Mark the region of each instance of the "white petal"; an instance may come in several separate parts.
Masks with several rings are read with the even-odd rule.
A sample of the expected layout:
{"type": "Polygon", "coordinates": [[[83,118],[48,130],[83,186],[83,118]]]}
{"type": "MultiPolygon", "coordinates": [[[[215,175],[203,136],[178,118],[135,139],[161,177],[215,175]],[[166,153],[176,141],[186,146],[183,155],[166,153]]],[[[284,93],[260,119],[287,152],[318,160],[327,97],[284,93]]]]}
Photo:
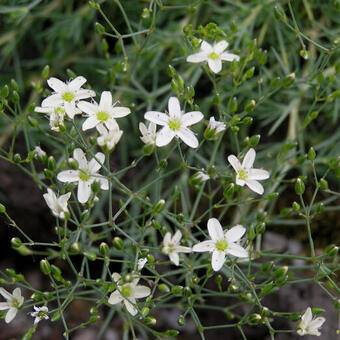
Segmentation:
{"type": "Polygon", "coordinates": [[[186,128],[182,128],[178,131],[176,131],[177,136],[186,144],[190,147],[193,148],[197,148],[199,145],[198,139],[197,139],[192,131],[186,128]]]}
{"type": "Polygon", "coordinates": [[[242,168],[241,164],[235,155],[229,155],[228,157],[228,161],[236,172],[237,172],[242,168]]]}
{"type": "Polygon", "coordinates": [[[131,110],[129,108],[125,107],[114,107],[110,109],[110,113],[111,112],[113,117],[115,118],[119,118],[124,117],[130,114],[131,112],[131,110]]]}
{"type": "Polygon", "coordinates": [[[134,298],[140,299],[148,296],[152,293],[151,292],[150,288],[145,286],[139,285],[135,287],[134,292],[134,298]]]}
{"type": "Polygon", "coordinates": [[[172,239],[172,243],[177,244],[179,243],[182,237],[182,234],[180,230],[177,230],[172,239]]]}
{"type": "Polygon", "coordinates": [[[76,100],[86,99],[91,97],[95,97],[96,95],[96,93],[92,90],[85,89],[81,89],[76,92],[76,100]]]}
{"type": "Polygon", "coordinates": [[[126,308],[131,315],[135,316],[138,312],[137,310],[128,300],[124,299],[124,303],[126,308]]]}
{"type": "Polygon", "coordinates": [[[187,253],[191,253],[192,251],[193,250],[189,247],[181,246],[177,246],[175,249],[176,252],[187,253]]]}
{"type": "Polygon", "coordinates": [[[229,45],[227,41],[223,40],[221,41],[217,42],[219,43],[214,44],[213,48],[216,53],[220,55],[228,46],[229,45]]]}
{"type": "Polygon", "coordinates": [[[79,76],[67,84],[69,89],[75,91],[79,90],[82,85],[87,81],[83,76],[79,76]]]}
{"type": "Polygon", "coordinates": [[[7,300],[11,300],[12,299],[12,295],[3,288],[1,286],[0,290],[0,294],[7,300]]]}
{"type": "Polygon", "coordinates": [[[55,110],[55,108],[53,107],[35,107],[34,110],[35,112],[44,113],[50,114],[54,112],[55,110]]]}
{"type": "Polygon", "coordinates": [[[232,62],[234,60],[239,61],[240,57],[238,55],[226,52],[220,55],[220,57],[222,60],[232,62]]]}
{"type": "Polygon", "coordinates": [[[118,303],[122,301],[123,299],[121,295],[118,290],[117,290],[112,293],[111,294],[108,300],[108,303],[113,305],[118,303]]]}
{"type": "Polygon", "coordinates": [[[0,302],[0,310],[5,310],[10,308],[9,304],[7,303],[9,302],[0,302]]]}
{"type": "Polygon", "coordinates": [[[189,112],[183,115],[181,121],[184,126],[190,126],[202,120],[204,116],[203,115],[200,111],[191,111],[193,112],[189,112]]]}
{"type": "Polygon", "coordinates": [[[81,113],[81,111],[75,106],[75,102],[74,101],[72,102],[64,102],[65,111],[67,115],[70,119],[73,119],[75,115],[81,113]]]}
{"type": "Polygon", "coordinates": [[[215,248],[215,242],[211,240],[207,240],[199,243],[195,245],[194,246],[192,249],[194,252],[204,252],[208,251],[210,252],[214,250],[215,248]]]}
{"type": "MultiPolygon", "coordinates": [[[[148,130],[145,124],[141,122],[139,124],[139,129],[141,133],[143,136],[147,134],[148,132],[148,130]]],[[[152,124],[154,123],[149,123],[152,124]]]]}
{"type": "Polygon", "coordinates": [[[322,326],[326,319],[323,317],[317,317],[309,323],[310,328],[318,329],[319,328],[322,326]]]}
{"type": "Polygon", "coordinates": [[[220,72],[222,69],[222,63],[221,59],[214,59],[208,58],[208,64],[211,71],[215,73],[215,74],[220,72]]]}
{"type": "Polygon", "coordinates": [[[264,189],[262,185],[258,182],[255,180],[246,180],[246,185],[253,191],[261,195],[264,193],[264,189]]]}
{"type": "Polygon", "coordinates": [[[60,196],[58,200],[59,200],[60,205],[64,208],[67,208],[67,205],[69,198],[70,200],[71,192],[67,192],[69,193],[60,196]]]}
{"type": "Polygon", "coordinates": [[[97,103],[95,104],[84,101],[79,101],[77,104],[78,108],[83,112],[89,115],[96,115],[96,112],[97,114],[99,108],[97,103]]]}
{"type": "Polygon", "coordinates": [[[175,133],[166,126],[165,126],[157,133],[156,140],[156,145],[159,147],[165,146],[165,145],[169,144],[174,137],[175,135],[175,133]]]}
{"type": "Polygon", "coordinates": [[[252,169],[249,169],[248,177],[249,179],[258,180],[264,180],[269,178],[269,176],[270,176],[268,171],[261,169],[256,169],[250,168],[252,169]]]}
{"type": "Polygon", "coordinates": [[[100,176],[96,178],[99,178],[100,184],[100,188],[103,190],[108,190],[109,188],[109,183],[107,179],[108,178],[106,178],[102,176],[100,176]]]}
{"type": "Polygon", "coordinates": [[[119,273],[115,272],[112,274],[113,281],[114,280],[116,282],[117,282],[121,279],[121,275],[119,273]]]}
{"type": "Polygon", "coordinates": [[[242,247],[239,245],[235,243],[230,243],[228,246],[227,253],[237,257],[245,258],[249,256],[248,252],[242,247]]]}
{"type": "Polygon", "coordinates": [[[246,231],[246,229],[241,225],[236,225],[225,233],[225,237],[228,243],[235,242],[242,238],[242,237],[246,231]]]}
{"type": "Polygon", "coordinates": [[[301,318],[304,323],[310,323],[311,319],[312,321],[313,314],[312,316],[312,311],[310,307],[308,307],[305,312],[302,316],[301,318]]]}
{"type": "Polygon", "coordinates": [[[57,179],[62,182],[74,182],[79,180],[79,171],[77,170],[68,170],[60,172],[57,176],[57,179]]]}
{"type": "Polygon", "coordinates": [[[246,154],[244,158],[242,163],[242,167],[247,169],[252,168],[253,164],[255,160],[256,154],[255,150],[252,147],[246,154]]]}
{"type": "Polygon", "coordinates": [[[56,107],[60,106],[63,102],[63,101],[61,98],[61,94],[59,93],[55,94],[53,94],[43,100],[41,104],[42,107],[56,107]]]}
{"type": "Polygon", "coordinates": [[[213,250],[212,257],[212,267],[214,271],[219,271],[222,267],[225,261],[225,253],[221,251],[216,251],[218,250],[214,251],[213,250]]]}
{"type": "Polygon", "coordinates": [[[166,126],[169,120],[169,116],[163,113],[156,111],[149,111],[145,113],[144,118],[156,124],[164,126],[165,124],[166,126]]]}
{"type": "Polygon", "coordinates": [[[100,102],[99,101],[99,106],[105,108],[110,108],[112,105],[112,96],[111,92],[107,91],[103,91],[101,95],[100,102]]]}
{"type": "Polygon", "coordinates": [[[177,97],[170,97],[168,103],[168,111],[170,116],[173,117],[179,117],[182,115],[180,107],[180,105],[179,101],[177,97]]]}
{"type": "Polygon", "coordinates": [[[205,53],[209,53],[213,52],[213,47],[207,42],[203,40],[201,44],[201,50],[205,52],[205,53]]]}
{"type": "Polygon", "coordinates": [[[91,185],[90,181],[85,182],[80,180],[78,184],[78,186],[77,197],[80,203],[86,203],[88,200],[90,196],[91,192],[91,185]]]}
{"type": "Polygon", "coordinates": [[[12,293],[13,297],[17,300],[20,301],[22,299],[21,290],[20,288],[15,288],[12,293]]]}
{"type": "Polygon", "coordinates": [[[164,237],[163,242],[164,245],[167,245],[170,241],[171,243],[171,233],[169,232],[167,232],[164,237]]]}
{"type": "Polygon", "coordinates": [[[9,323],[13,320],[16,315],[18,310],[15,308],[10,308],[7,313],[5,318],[5,322],[8,323],[9,323]]]}
{"type": "Polygon", "coordinates": [[[99,123],[95,116],[91,116],[87,118],[84,122],[82,126],[82,130],[85,131],[89,129],[92,129],[93,128],[99,123]]]}
{"type": "Polygon", "coordinates": [[[67,85],[63,82],[57,78],[53,77],[52,77],[47,80],[48,85],[56,92],[59,93],[68,90],[67,85]]]}
{"type": "Polygon", "coordinates": [[[88,165],[88,168],[91,174],[93,174],[97,173],[104,163],[105,159],[105,155],[103,153],[99,152],[95,154],[95,158],[91,159],[88,165]]]}
{"type": "Polygon", "coordinates": [[[238,175],[237,174],[236,180],[236,184],[240,186],[243,186],[247,183],[243,180],[239,179],[238,175]]]}
{"type": "Polygon", "coordinates": [[[224,238],[224,233],[221,225],[219,221],[215,218],[210,218],[208,221],[207,225],[209,234],[212,240],[216,242],[216,241],[223,240],[224,238]]]}
{"type": "Polygon", "coordinates": [[[73,153],[73,158],[78,161],[80,170],[81,169],[86,169],[88,164],[84,153],[82,149],[78,148],[76,148],[73,153]]]}
{"type": "Polygon", "coordinates": [[[207,56],[205,52],[199,52],[188,56],[186,59],[187,62],[195,63],[199,63],[207,60],[207,56]]]}
{"type": "Polygon", "coordinates": [[[169,255],[169,257],[172,263],[173,262],[177,267],[179,264],[179,257],[178,253],[173,251],[173,253],[172,251],[169,255]]]}

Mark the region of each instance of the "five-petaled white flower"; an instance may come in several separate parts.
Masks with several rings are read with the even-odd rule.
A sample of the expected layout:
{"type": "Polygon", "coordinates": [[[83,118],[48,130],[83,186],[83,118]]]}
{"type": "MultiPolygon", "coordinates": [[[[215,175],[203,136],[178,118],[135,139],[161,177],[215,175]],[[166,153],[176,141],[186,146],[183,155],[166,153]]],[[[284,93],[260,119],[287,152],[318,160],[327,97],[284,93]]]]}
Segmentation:
{"type": "Polygon", "coordinates": [[[4,310],[8,309],[5,319],[5,322],[8,323],[12,321],[16,315],[18,311],[18,309],[22,306],[24,302],[24,298],[21,294],[21,290],[20,288],[16,288],[14,289],[12,295],[3,288],[0,288],[0,294],[8,301],[6,302],[0,302],[0,310],[4,310]]]}
{"type": "Polygon", "coordinates": [[[265,170],[261,169],[254,169],[253,164],[255,160],[256,154],[255,150],[252,147],[246,154],[243,160],[242,165],[235,155],[228,156],[228,160],[236,172],[236,184],[242,186],[246,185],[253,191],[259,194],[263,194],[264,190],[263,186],[257,181],[260,180],[264,180],[269,178],[269,172],[265,170]]]}
{"type": "Polygon", "coordinates": [[[99,152],[95,154],[95,158],[92,159],[88,162],[83,151],[79,148],[75,148],[73,155],[73,158],[78,162],[79,166],[78,170],[67,170],[60,172],[57,176],[58,180],[62,182],[78,182],[78,186],[77,197],[80,203],[86,203],[90,197],[91,191],[91,186],[94,181],[99,181],[101,189],[106,190],[109,188],[108,181],[106,178],[98,174],[98,172],[105,160],[105,155],[99,152]]]}
{"type": "Polygon", "coordinates": [[[113,273],[112,276],[118,287],[114,292],[112,292],[108,300],[108,303],[113,305],[119,303],[123,301],[126,308],[131,315],[135,316],[138,312],[135,306],[136,304],[136,299],[143,298],[149,296],[151,292],[150,288],[142,285],[137,285],[140,278],[135,278],[130,282],[122,282],[121,277],[118,273],[113,273]]]}
{"type": "Polygon", "coordinates": [[[94,91],[86,89],[82,89],[81,87],[87,80],[83,76],[79,76],[67,83],[65,83],[60,80],[56,78],[52,77],[47,80],[48,85],[56,92],[44,99],[41,105],[43,107],[53,107],[60,108],[64,109],[67,115],[72,119],[75,117],[73,116],[82,112],[76,108],[76,104],[79,100],[88,98],[93,97],[96,95],[94,91]]]}
{"type": "Polygon", "coordinates": [[[139,125],[139,129],[142,135],[140,138],[145,144],[154,145],[156,142],[156,125],[157,124],[150,122],[147,128],[146,125],[144,123],[140,122],[139,125]]]}
{"type": "Polygon", "coordinates": [[[205,252],[207,251],[212,252],[212,267],[215,272],[221,269],[225,261],[226,253],[234,256],[243,258],[248,257],[248,253],[243,247],[236,243],[244,234],[246,230],[243,226],[237,225],[232,228],[224,233],[220,223],[216,218],[212,218],[208,220],[208,230],[211,240],[204,241],[197,244],[193,247],[193,251],[198,252],[205,252]]]}
{"type": "MultiPolygon", "coordinates": [[[[58,132],[60,132],[60,128],[64,127],[64,125],[65,111],[63,107],[35,107],[35,109],[34,109],[36,112],[45,113],[49,116],[49,123],[51,130],[58,132]]],[[[80,113],[80,112],[81,111],[77,112],[80,113]]]]}
{"type": "Polygon", "coordinates": [[[180,245],[180,241],[182,237],[182,234],[180,230],[177,230],[173,237],[171,237],[171,233],[167,232],[164,237],[162,247],[162,252],[167,255],[168,255],[171,261],[177,266],[179,265],[179,257],[178,253],[189,253],[192,251],[191,248],[183,246],[180,245]]]}
{"type": "Polygon", "coordinates": [[[35,324],[39,323],[41,320],[45,319],[45,320],[49,319],[48,312],[48,307],[46,306],[38,307],[34,306],[34,310],[36,311],[30,313],[31,316],[35,318],[34,323],[35,324]]]}
{"type": "Polygon", "coordinates": [[[150,111],[146,112],[144,118],[156,124],[163,126],[163,127],[157,134],[156,141],[156,145],[160,147],[169,144],[174,137],[177,136],[185,143],[190,147],[197,148],[199,144],[197,139],[194,134],[188,127],[198,122],[203,119],[203,114],[199,111],[194,111],[185,113],[181,110],[179,100],[175,97],[169,97],[168,107],[169,113],[168,115],[164,113],[156,111],[150,111]]]}
{"type": "Polygon", "coordinates": [[[105,124],[109,130],[113,128],[112,123],[115,122],[115,118],[120,118],[126,116],[131,113],[130,109],[126,107],[115,107],[112,101],[112,94],[108,91],[102,92],[99,104],[95,102],[92,103],[84,101],[80,101],[77,105],[79,109],[86,113],[88,117],[84,122],[82,126],[83,131],[93,128],[100,124],[105,124]]]}
{"type": "Polygon", "coordinates": [[[97,129],[100,134],[100,135],[97,139],[97,141],[98,145],[102,147],[104,151],[112,151],[114,148],[118,143],[123,133],[123,132],[119,127],[116,121],[112,121],[111,123],[111,127],[109,130],[102,124],[97,125],[97,129]]]}
{"type": "Polygon", "coordinates": [[[217,134],[225,130],[226,130],[226,124],[224,122],[216,121],[214,117],[210,117],[210,118],[208,126],[211,130],[214,130],[216,134],[217,134]]]}
{"type": "Polygon", "coordinates": [[[326,319],[323,317],[317,317],[313,319],[313,316],[312,311],[310,307],[308,307],[304,314],[301,316],[301,320],[297,326],[297,333],[301,336],[307,335],[311,335],[320,336],[321,334],[318,329],[322,326],[326,319]]]}
{"type": "Polygon", "coordinates": [[[227,41],[223,40],[212,45],[205,41],[202,41],[200,51],[187,57],[187,62],[196,63],[207,61],[208,65],[212,72],[217,73],[221,72],[222,66],[222,61],[228,61],[239,60],[239,56],[228,52],[224,52],[229,45],[227,41]]]}
{"type": "Polygon", "coordinates": [[[68,193],[57,197],[53,190],[52,191],[49,187],[47,190],[48,192],[43,195],[44,198],[48,206],[51,210],[54,216],[64,219],[65,215],[69,213],[68,206],[67,208],[68,201],[71,195],[71,192],[68,193]]]}

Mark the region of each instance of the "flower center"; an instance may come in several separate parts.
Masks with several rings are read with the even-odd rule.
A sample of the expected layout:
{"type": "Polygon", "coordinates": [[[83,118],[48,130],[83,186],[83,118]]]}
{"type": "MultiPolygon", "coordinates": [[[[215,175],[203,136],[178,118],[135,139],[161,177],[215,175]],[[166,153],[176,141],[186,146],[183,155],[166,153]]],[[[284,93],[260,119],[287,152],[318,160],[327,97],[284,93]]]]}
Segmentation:
{"type": "Polygon", "coordinates": [[[43,311],[39,311],[37,314],[37,316],[40,320],[45,319],[45,318],[47,314],[47,313],[43,311]]]}
{"type": "Polygon", "coordinates": [[[69,92],[64,92],[62,96],[62,99],[65,101],[70,103],[75,97],[74,93],[67,91],[69,92]]]}
{"type": "Polygon", "coordinates": [[[58,106],[55,110],[56,115],[57,114],[61,114],[60,115],[65,113],[65,110],[63,108],[59,107],[58,106]]]}
{"type": "Polygon", "coordinates": [[[176,131],[180,129],[181,125],[181,121],[177,118],[172,118],[174,119],[169,120],[168,125],[171,130],[176,131]]]}
{"type": "Polygon", "coordinates": [[[172,243],[168,243],[167,246],[168,254],[171,254],[174,250],[174,244],[172,243]]]}
{"type": "Polygon", "coordinates": [[[213,52],[209,54],[208,57],[209,58],[213,60],[216,60],[220,58],[220,56],[215,52],[213,52]]]}
{"type": "Polygon", "coordinates": [[[97,120],[101,121],[105,121],[103,122],[107,121],[110,116],[107,112],[103,111],[99,111],[98,113],[97,111],[97,120]]]}
{"type": "Polygon", "coordinates": [[[228,244],[226,240],[224,238],[223,240],[217,241],[215,244],[216,249],[220,251],[224,251],[228,248],[228,244]]]}
{"type": "Polygon", "coordinates": [[[79,179],[86,182],[87,181],[89,180],[91,176],[85,172],[84,171],[80,171],[79,174],[79,179]]]}
{"type": "Polygon", "coordinates": [[[247,180],[248,176],[247,172],[245,171],[247,170],[241,169],[238,171],[238,175],[239,179],[244,180],[244,181],[247,180]]]}
{"type": "Polygon", "coordinates": [[[19,308],[21,305],[18,300],[14,299],[12,301],[12,306],[17,309],[19,309],[19,308]]]}
{"type": "Polygon", "coordinates": [[[124,295],[126,297],[130,297],[131,295],[131,289],[130,285],[126,285],[121,288],[122,295],[124,295]]]}

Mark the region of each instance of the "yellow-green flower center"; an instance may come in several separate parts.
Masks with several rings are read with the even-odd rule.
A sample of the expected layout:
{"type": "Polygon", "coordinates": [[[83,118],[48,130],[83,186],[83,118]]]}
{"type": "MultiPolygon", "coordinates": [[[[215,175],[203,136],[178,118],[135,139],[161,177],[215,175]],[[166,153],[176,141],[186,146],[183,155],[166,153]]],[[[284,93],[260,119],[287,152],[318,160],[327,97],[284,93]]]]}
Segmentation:
{"type": "Polygon", "coordinates": [[[70,103],[75,97],[74,93],[67,91],[68,92],[64,92],[62,96],[62,99],[65,101],[70,103]]]}
{"type": "Polygon", "coordinates": [[[58,106],[55,110],[55,113],[58,114],[64,114],[65,112],[65,110],[63,108],[59,107],[58,106]]]}
{"type": "Polygon", "coordinates": [[[124,285],[121,289],[122,295],[124,295],[126,297],[130,297],[132,292],[131,293],[131,289],[130,285],[124,285]]]}
{"type": "Polygon", "coordinates": [[[228,245],[227,241],[224,238],[223,240],[217,241],[215,244],[216,249],[220,251],[225,251],[227,249],[228,245]]]}
{"type": "Polygon", "coordinates": [[[176,131],[180,129],[181,125],[181,121],[177,118],[171,118],[173,119],[169,120],[168,125],[171,130],[176,131]]]}
{"type": "Polygon", "coordinates": [[[97,120],[102,121],[104,122],[108,120],[110,116],[106,111],[101,111],[97,112],[97,120]]]}
{"type": "Polygon", "coordinates": [[[209,54],[208,57],[209,59],[216,60],[220,58],[220,56],[215,52],[213,52],[209,54]]]}
{"type": "Polygon", "coordinates": [[[168,252],[168,254],[171,254],[174,250],[174,244],[172,243],[168,243],[167,246],[168,250],[167,248],[168,252]]]}
{"type": "Polygon", "coordinates": [[[247,170],[241,169],[238,171],[238,175],[239,179],[244,180],[244,181],[247,180],[248,176],[247,172],[245,171],[247,170]]]}
{"type": "Polygon", "coordinates": [[[15,299],[13,299],[12,302],[12,306],[15,308],[19,309],[21,305],[19,301],[15,299]]]}
{"type": "Polygon", "coordinates": [[[79,172],[79,179],[86,182],[87,181],[90,179],[90,175],[86,174],[88,173],[83,172],[79,172]]]}

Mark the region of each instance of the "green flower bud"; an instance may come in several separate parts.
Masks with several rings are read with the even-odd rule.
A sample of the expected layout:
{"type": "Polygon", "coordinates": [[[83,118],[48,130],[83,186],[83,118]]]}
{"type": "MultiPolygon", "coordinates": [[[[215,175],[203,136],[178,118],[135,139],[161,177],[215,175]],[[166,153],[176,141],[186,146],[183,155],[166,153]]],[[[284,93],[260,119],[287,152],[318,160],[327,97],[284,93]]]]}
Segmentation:
{"type": "Polygon", "coordinates": [[[308,159],[312,161],[314,161],[316,157],[316,155],[315,151],[313,147],[311,147],[308,152],[308,159]]]}
{"type": "Polygon", "coordinates": [[[238,105],[238,101],[236,97],[233,97],[229,104],[229,110],[233,113],[235,113],[237,111],[238,105]]]}
{"type": "Polygon", "coordinates": [[[19,163],[20,163],[22,159],[21,160],[21,155],[19,153],[15,153],[17,154],[14,154],[13,159],[14,162],[18,164],[19,163]]]}
{"type": "Polygon", "coordinates": [[[147,316],[144,320],[147,325],[150,326],[155,326],[157,322],[156,318],[149,316],[147,316]]]}
{"type": "Polygon", "coordinates": [[[255,231],[253,226],[250,226],[250,227],[247,234],[248,234],[248,238],[249,240],[253,240],[255,237],[256,236],[255,231]]]}
{"type": "Polygon", "coordinates": [[[162,212],[164,208],[165,204],[165,200],[163,199],[160,200],[155,204],[154,205],[152,208],[153,215],[154,214],[158,214],[162,212]]]}
{"type": "Polygon", "coordinates": [[[192,295],[192,291],[190,287],[187,286],[183,288],[182,292],[182,296],[187,298],[191,296],[192,295]]]}
{"type": "Polygon", "coordinates": [[[96,259],[96,254],[92,252],[83,252],[83,254],[87,259],[91,261],[95,261],[96,259]]]}
{"type": "Polygon", "coordinates": [[[301,178],[297,178],[295,185],[295,191],[297,195],[302,195],[304,193],[305,189],[305,185],[303,181],[302,182],[301,178]]]}
{"type": "Polygon", "coordinates": [[[94,9],[100,9],[100,5],[98,4],[94,1],[89,1],[89,6],[94,9]]]}
{"type": "Polygon", "coordinates": [[[256,234],[259,235],[263,234],[265,232],[266,228],[266,224],[263,222],[259,223],[256,226],[256,234]]]}
{"type": "Polygon", "coordinates": [[[320,179],[319,184],[321,189],[326,190],[328,189],[328,183],[325,179],[321,178],[323,179],[320,179]]]}
{"type": "Polygon", "coordinates": [[[95,29],[96,33],[101,34],[105,33],[105,27],[99,23],[97,21],[95,24],[95,29]]]}
{"type": "Polygon", "coordinates": [[[295,212],[299,212],[301,207],[300,204],[295,201],[292,203],[292,208],[295,212]]]}
{"type": "Polygon", "coordinates": [[[68,165],[72,168],[70,169],[77,170],[79,168],[79,164],[78,161],[73,158],[69,158],[68,161],[68,165]]]}
{"type": "Polygon", "coordinates": [[[112,242],[113,246],[117,249],[119,250],[123,250],[124,248],[124,244],[123,240],[119,237],[114,237],[113,241],[112,242]]]}
{"type": "Polygon", "coordinates": [[[147,257],[148,264],[149,262],[150,264],[154,263],[155,259],[154,255],[150,254],[148,254],[147,257]]]}
{"type": "Polygon", "coordinates": [[[262,322],[262,318],[260,314],[256,313],[252,314],[248,317],[248,324],[251,325],[256,325],[261,323],[262,322]]]}
{"type": "Polygon", "coordinates": [[[41,75],[43,79],[47,79],[49,76],[50,70],[50,66],[48,65],[46,65],[43,69],[41,73],[41,75]]]}
{"type": "Polygon", "coordinates": [[[338,254],[338,249],[339,249],[336,245],[332,244],[330,245],[328,245],[325,250],[325,254],[330,257],[334,257],[335,256],[338,254]]]}
{"type": "Polygon", "coordinates": [[[71,244],[70,248],[73,252],[77,252],[77,253],[81,251],[81,250],[80,246],[78,242],[75,242],[71,244]]]}
{"type": "Polygon", "coordinates": [[[156,148],[157,147],[153,144],[147,144],[143,146],[143,155],[145,156],[149,156],[153,153],[156,148]]]}
{"type": "Polygon", "coordinates": [[[274,263],[271,261],[263,263],[261,267],[261,271],[265,274],[267,274],[273,269],[274,263]]]}
{"type": "Polygon", "coordinates": [[[274,193],[270,193],[265,196],[265,199],[269,201],[276,199],[279,195],[279,193],[277,192],[272,192],[274,193]]]}
{"type": "Polygon", "coordinates": [[[14,248],[18,248],[22,245],[22,241],[17,237],[13,237],[11,240],[12,247],[14,248]]]}
{"type": "Polygon", "coordinates": [[[151,309],[147,307],[143,307],[141,310],[141,314],[143,318],[147,317],[148,313],[149,315],[150,310],[151,309]]]}
{"type": "Polygon", "coordinates": [[[180,332],[176,330],[168,330],[165,332],[165,336],[168,337],[173,337],[177,336],[180,332]]]}
{"type": "Polygon", "coordinates": [[[0,202],[0,213],[5,213],[6,211],[6,207],[2,204],[0,202]]]}
{"type": "Polygon", "coordinates": [[[167,168],[168,164],[167,160],[166,159],[162,159],[159,163],[159,167],[158,168],[159,170],[163,170],[167,168]]]}
{"type": "Polygon", "coordinates": [[[12,92],[11,101],[15,104],[19,103],[20,99],[20,97],[17,91],[14,91],[12,92]]]}
{"type": "Polygon", "coordinates": [[[53,176],[53,171],[52,171],[48,169],[45,169],[43,170],[45,178],[50,179],[52,179],[54,175],[53,176]]]}
{"type": "Polygon", "coordinates": [[[171,292],[173,295],[177,295],[177,296],[182,294],[183,287],[178,285],[176,285],[171,288],[171,292]]]}
{"type": "Polygon", "coordinates": [[[51,273],[51,267],[48,260],[46,259],[44,259],[40,261],[40,268],[43,273],[43,274],[48,275],[51,273]]]}
{"type": "Polygon", "coordinates": [[[288,87],[292,85],[294,83],[295,79],[295,73],[292,73],[283,78],[282,82],[282,86],[284,87],[288,87]]]}
{"type": "Polygon", "coordinates": [[[8,97],[9,93],[9,89],[8,85],[4,85],[4,86],[1,90],[1,97],[4,98],[8,97]]]}
{"type": "Polygon", "coordinates": [[[250,147],[254,147],[259,143],[261,136],[259,135],[256,135],[252,136],[249,140],[249,145],[250,147]]]}
{"type": "Polygon", "coordinates": [[[277,78],[273,78],[270,83],[270,87],[273,89],[278,88],[276,87],[280,86],[281,81],[280,77],[275,77],[277,78]]]}
{"type": "Polygon", "coordinates": [[[105,257],[106,256],[108,255],[109,251],[109,247],[107,243],[103,242],[99,245],[99,251],[101,255],[105,257]]]}
{"type": "Polygon", "coordinates": [[[182,315],[181,314],[177,320],[178,325],[180,326],[184,326],[186,322],[185,319],[186,318],[182,315]]]}
{"type": "Polygon", "coordinates": [[[233,183],[229,183],[224,189],[223,194],[226,199],[231,199],[234,193],[235,188],[235,184],[233,183]]]}
{"type": "Polygon", "coordinates": [[[158,288],[160,292],[164,293],[168,293],[170,292],[170,288],[166,284],[162,283],[163,284],[158,285],[158,288]]]}
{"type": "Polygon", "coordinates": [[[54,157],[53,156],[49,156],[48,159],[47,163],[48,167],[49,170],[54,171],[56,168],[56,161],[54,157]]]}
{"type": "Polygon", "coordinates": [[[244,111],[248,113],[250,113],[254,111],[256,103],[255,100],[251,99],[253,100],[250,100],[245,104],[244,111]]]}

